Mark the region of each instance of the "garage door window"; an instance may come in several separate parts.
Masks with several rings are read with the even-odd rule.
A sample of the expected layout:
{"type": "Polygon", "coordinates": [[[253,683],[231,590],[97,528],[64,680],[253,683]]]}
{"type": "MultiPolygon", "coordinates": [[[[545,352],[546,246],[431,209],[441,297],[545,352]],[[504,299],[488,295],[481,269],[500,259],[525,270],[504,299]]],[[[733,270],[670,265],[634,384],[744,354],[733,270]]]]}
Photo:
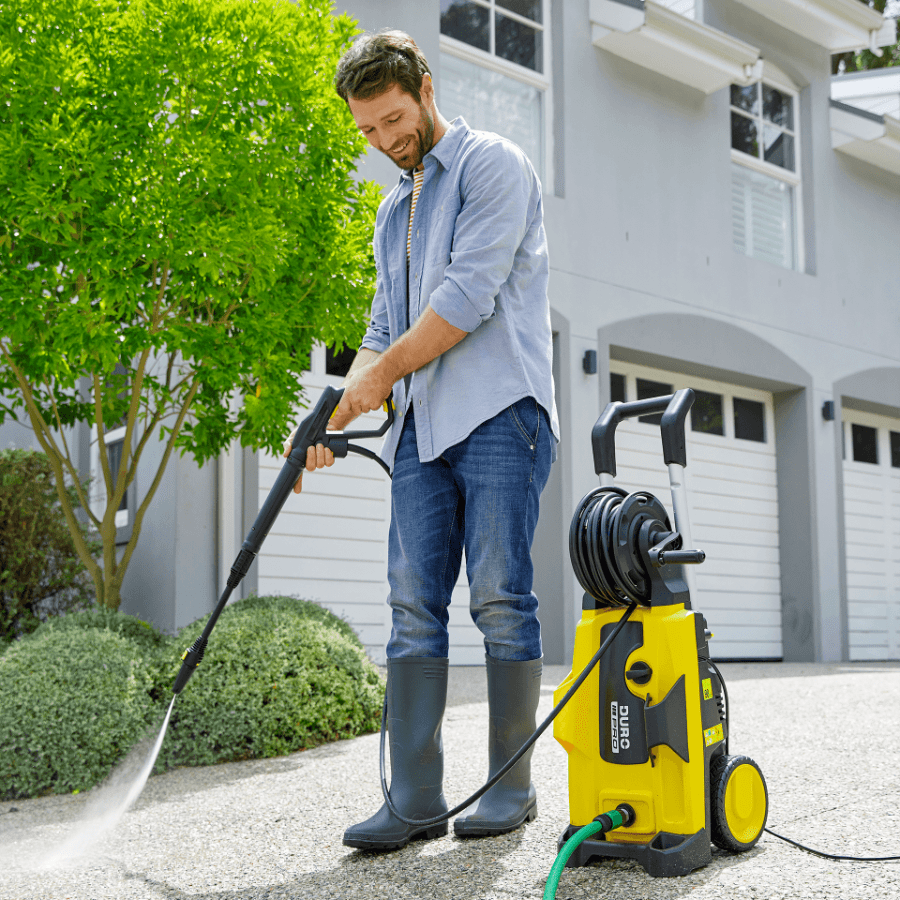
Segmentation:
{"type": "Polygon", "coordinates": [[[723,398],[721,394],[697,390],[695,394],[695,399],[691,409],[691,427],[693,431],[717,435],[724,435],[723,398]]]}
{"type": "Polygon", "coordinates": [[[852,432],[853,461],[878,465],[878,449],[877,428],[854,423],[851,428],[852,432]]]}
{"type": "Polygon", "coordinates": [[[611,373],[610,378],[610,393],[611,401],[616,402],[626,402],[626,380],[624,375],[616,373],[611,373]]]}
{"type": "Polygon", "coordinates": [[[765,409],[763,403],[743,398],[733,397],[735,438],[765,443],[765,409]]]}
{"type": "MultiPolygon", "coordinates": [[[[637,400],[643,400],[668,395],[673,393],[673,385],[669,384],[641,378],[636,378],[637,400]]],[[[661,423],[662,413],[638,417],[640,422],[657,426],[661,423]]]]}
{"type": "Polygon", "coordinates": [[[891,466],[895,468],[900,468],[900,433],[891,431],[890,434],[890,444],[891,466]]]}

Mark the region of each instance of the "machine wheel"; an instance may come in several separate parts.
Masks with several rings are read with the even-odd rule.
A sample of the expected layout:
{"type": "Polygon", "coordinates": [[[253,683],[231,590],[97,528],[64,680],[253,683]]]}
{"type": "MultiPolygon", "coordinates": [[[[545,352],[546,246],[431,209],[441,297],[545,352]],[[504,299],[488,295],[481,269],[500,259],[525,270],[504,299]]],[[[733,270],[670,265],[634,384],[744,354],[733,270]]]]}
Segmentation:
{"type": "Polygon", "coordinates": [[[762,772],[753,760],[745,756],[730,756],[722,754],[711,762],[710,777],[711,839],[719,848],[733,852],[745,852],[756,844],[763,832],[767,818],[768,806],[767,786],[762,772]]]}

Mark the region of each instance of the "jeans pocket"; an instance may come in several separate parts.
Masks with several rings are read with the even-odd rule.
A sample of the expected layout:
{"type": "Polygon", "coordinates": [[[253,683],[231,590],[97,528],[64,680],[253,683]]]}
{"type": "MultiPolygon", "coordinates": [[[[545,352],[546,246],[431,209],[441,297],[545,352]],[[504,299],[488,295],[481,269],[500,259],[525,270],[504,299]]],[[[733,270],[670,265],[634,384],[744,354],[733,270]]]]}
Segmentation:
{"type": "Polygon", "coordinates": [[[508,411],[518,430],[529,445],[530,450],[534,450],[538,440],[541,416],[540,408],[533,397],[525,397],[508,407],[508,411]]]}

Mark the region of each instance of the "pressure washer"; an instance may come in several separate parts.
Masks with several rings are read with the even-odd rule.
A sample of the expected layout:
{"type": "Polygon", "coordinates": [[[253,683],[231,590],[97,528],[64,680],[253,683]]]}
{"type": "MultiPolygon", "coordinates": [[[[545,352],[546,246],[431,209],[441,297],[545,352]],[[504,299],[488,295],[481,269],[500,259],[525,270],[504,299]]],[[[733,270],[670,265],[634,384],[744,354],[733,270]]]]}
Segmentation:
{"type": "MultiPolygon", "coordinates": [[[[653,877],[682,876],[712,861],[712,844],[731,852],[748,852],[767,829],[768,789],[760,768],[750,757],[730,755],[728,689],[709,652],[710,633],[705,618],[690,605],[696,592],[692,567],[705,561],[704,551],[693,548],[687,504],[685,424],[695,392],[687,388],[665,397],[608,405],[591,431],[595,471],[601,482],[578,503],[570,528],[569,549],[574,572],[585,592],[576,633],[571,673],[554,693],[555,707],[520,749],[484,786],[446,813],[429,819],[407,819],[394,807],[385,775],[386,699],[382,714],[379,779],[389,811],[406,824],[426,826],[443,822],[463,811],[506,775],[554,720],[554,735],[568,752],[570,823],[557,841],[558,853],[543,895],[552,899],[563,869],[611,858],[634,860],[653,877]],[[622,419],[659,414],[664,462],[668,468],[675,524],[673,529],[663,503],[646,491],[627,492],[615,485],[615,429],[622,419]]],[[[391,471],[376,454],[349,441],[383,436],[396,420],[390,399],[385,404],[387,418],[378,430],[347,432],[326,430],[344,391],[327,386],[311,413],[297,427],[290,452],[235,561],[222,594],[199,638],[185,652],[173,689],[173,702],[202,660],[210,634],[231,595],[249,569],[305,465],[308,448],[322,443],[339,458],[357,452],[391,471]]],[[[828,855],[783,838],[802,849],[834,859],[853,859],[828,855]]]]}
{"type": "Polygon", "coordinates": [[[582,866],[593,860],[612,857],[637,860],[651,876],[683,875],[711,861],[711,843],[735,853],[752,849],[764,831],[768,809],[768,792],[762,772],[751,758],[728,754],[728,722],[723,680],[708,651],[710,634],[704,616],[692,608],[693,566],[704,562],[705,552],[692,547],[685,479],[685,421],[695,395],[687,388],[669,396],[607,406],[591,434],[595,469],[602,485],[588,493],[576,508],[569,534],[570,557],[577,578],[585,592],[575,640],[572,674],[559,686],[554,699],[562,697],[604,638],[622,618],[622,607],[629,607],[619,639],[586,679],[585,687],[557,717],[553,734],[568,752],[570,822],[558,841],[560,847],[605,809],[625,804],[635,815],[612,834],[584,837],[572,851],[568,866],[582,866]],[[662,412],[660,424],[664,461],[668,468],[675,522],[673,529],[662,502],[646,491],[627,492],[615,486],[615,429],[623,419],[662,412]]]}

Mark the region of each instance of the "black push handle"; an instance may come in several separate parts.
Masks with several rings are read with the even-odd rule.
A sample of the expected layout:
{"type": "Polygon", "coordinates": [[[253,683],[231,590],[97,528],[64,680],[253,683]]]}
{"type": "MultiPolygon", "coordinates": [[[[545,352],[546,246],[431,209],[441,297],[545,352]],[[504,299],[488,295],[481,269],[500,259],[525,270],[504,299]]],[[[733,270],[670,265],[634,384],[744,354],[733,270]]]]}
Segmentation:
{"type": "Polygon", "coordinates": [[[623,419],[663,412],[660,424],[664,462],[668,465],[674,463],[686,467],[685,421],[695,398],[694,390],[687,388],[670,395],[623,403],[617,401],[609,403],[594,426],[591,435],[595,469],[597,475],[605,473],[616,476],[615,446],[615,429],[623,419]]]}

